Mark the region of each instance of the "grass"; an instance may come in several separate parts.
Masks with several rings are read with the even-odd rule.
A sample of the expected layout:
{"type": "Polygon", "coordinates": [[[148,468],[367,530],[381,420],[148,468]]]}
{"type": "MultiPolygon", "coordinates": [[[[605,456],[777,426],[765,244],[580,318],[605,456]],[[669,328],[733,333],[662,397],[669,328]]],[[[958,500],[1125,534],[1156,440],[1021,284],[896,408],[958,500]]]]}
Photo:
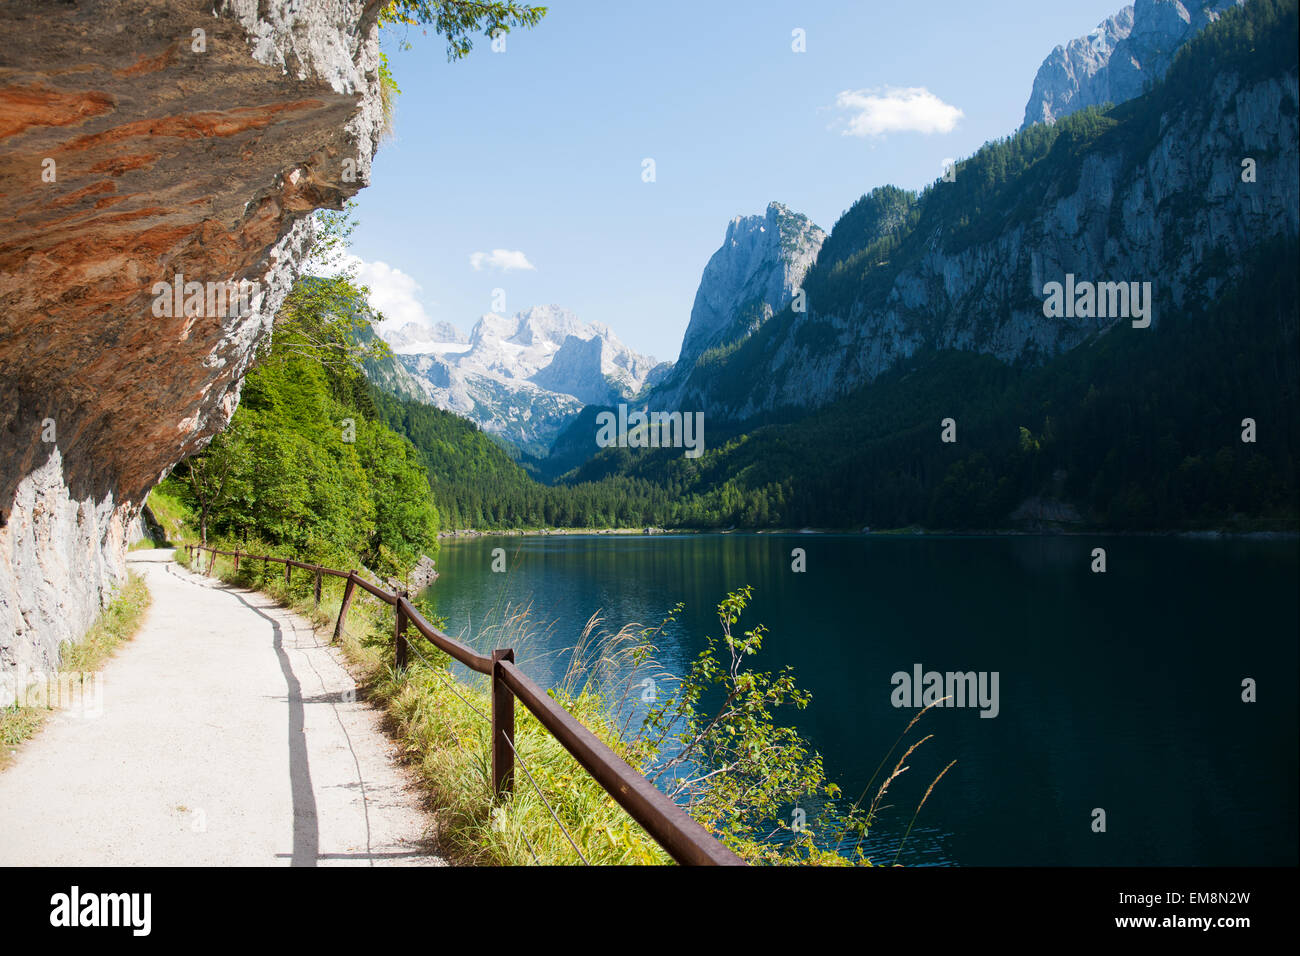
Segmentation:
{"type": "MultiPolygon", "coordinates": [[[[386,704],[401,744],[438,811],[441,843],[450,856],[461,862],[516,865],[617,864],[659,864],[671,862],[667,856],[524,707],[516,706],[516,761],[514,795],[494,805],[490,795],[490,758],[488,752],[490,703],[485,682],[455,685],[443,667],[418,662],[399,675],[389,667],[374,684],[375,697],[386,704]]],[[[619,753],[620,740],[604,713],[603,699],[593,693],[576,698],[559,698],[568,711],[619,753]]]]}
{"type": "MultiPolygon", "coordinates": [[[[457,864],[510,865],[665,864],[672,860],[521,704],[516,706],[515,794],[503,801],[492,800],[489,740],[491,704],[486,678],[464,682],[451,674],[449,657],[410,630],[410,666],[400,672],[394,667],[392,609],[358,590],[340,643],[362,696],[385,711],[387,729],[397,742],[401,757],[420,782],[436,824],[435,840],[442,855],[457,864]]],[[[630,631],[598,638],[594,618],[579,642],[562,688],[550,692],[565,708],[621,756],[635,764],[637,755],[607,711],[606,697],[594,685],[602,673],[616,671],[615,658],[630,631]]],[[[221,557],[214,567],[214,577],[265,592],[330,635],[341,604],[343,581],[327,577],[319,607],[314,603],[311,575],[299,571],[286,587],[281,566],[244,559],[236,575],[231,558],[221,557]]],[[[534,629],[527,610],[503,612],[491,637],[500,646],[521,645],[525,634],[534,629]]],[[[177,561],[189,567],[190,560],[184,549],[176,550],[177,561]]]]}
{"type": "MultiPolygon", "coordinates": [[[[143,578],[132,572],[117,597],[79,641],[65,643],[60,647],[59,668],[62,674],[96,672],[122,643],[131,639],[139,628],[151,599],[143,578]]],[[[47,703],[28,705],[17,702],[0,710],[0,770],[4,770],[16,755],[18,746],[35,735],[54,708],[46,695],[47,703]]],[[[23,694],[26,700],[32,695],[23,694]]]]}
{"type": "MultiPolygon", "coordinates": [[[[444,857],[456,864],[512,865],[669,864],[671,860],[520,703],[515,707],[517,752],[514,795],[503,801],[492,800],[489,744],[491,703],[487,678],[477,675],[466,681],[452,673],[448,656],[409,629],[410,665],[399,672],[394,666],[392,609],[358,589],[340,643],[361,697],[384,710],[386,731],[396,740],[401,758],[419,781],[436,824],[431,837],[444,857]]],[[[633,767],[647,766],[654,744],[615,717],[648,672],[660,684],[677,680],[657,665],[647,634],[632,624],[610,634],[592,617],[570,653],[566,674],[550,695],[633,767]]],[[[236,575],[231,558],[220,557],[214,566],[214,577],[267,594],[314,623],[325,639],[331,638],[344,591],[341,579],[326,577],[319,606],[314,602],[312,574],[297,570],[287,586],[282,566],[244,558],[236,575]]],[[[810,845],[794,856],[761,839],[726,840],[751,864],[871,865],[863,854],[810,845]]],[[[540,633],[528,607],[498,609],[478,636],[478,646],[510,646],[526,653],[530,636],[540,633]]],[[[885,808],[879,804],[893,782],[907,770],[906,760],[929,736],[912,743],[871,802],[866,817],[868,827],[885,808]]],[[[915,716],[881,763],[868,789],[923,714],[915,716]]],[[[945,767],[917,806],[903,843],[932,790],[946,772],[945,767]]],[[[275,554],[274,549],[249,543],[250,552],[275,554]]],[[[176,550],[177,561],[190,565],[184,549],[176,550]]],[[[854,843],[846,829],[836,841],[854,843]]]]}
{"type": "Polygon", "coordinates": [[[154,517],[162,527],[169,543],[174,543],[185,539],[186,530],[192,524],[190,511],[183,501],[180,495],[181,490],[177,481],[169,477],[151,491],[147,500],[147,505],[154,517]]]}

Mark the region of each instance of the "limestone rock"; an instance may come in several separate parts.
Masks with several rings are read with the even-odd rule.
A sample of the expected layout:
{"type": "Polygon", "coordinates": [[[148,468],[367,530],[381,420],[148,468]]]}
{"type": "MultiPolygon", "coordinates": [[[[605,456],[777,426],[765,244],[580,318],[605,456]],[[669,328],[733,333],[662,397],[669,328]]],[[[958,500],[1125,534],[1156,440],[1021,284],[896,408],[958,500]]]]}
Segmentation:
{"type": "Polygon", "coordinates": [[[742,337],[789,302],[826,238],[825,233],[804,216],[794,213],[780,203],[771,202],[763,215],[733,218],[728,227],[724,242],[705,267],[695,299],[677,366],[689,367],[706,349],[742,337]]]}
{"type": "Polygon", "coordinates": [[[61,641],[80,636],[124,577],[128,531],[147,492],[178,460],[202,448],[237,406],[241,378],[270,327],[311,235],[307,213],[320,206],[337,207],[366,183],[382,119],[376,20],[381,0],[9,0],[0,9],[0,377],[0,670],[52,667],[61,641]],[[214,298],[177,317],[160,316],[158,285],[180,275],[203,284],[245,281],[252,290],[242,309],[214,298]]]}
{"type": "Polygon", "coordinates": [[[1076,167],[1060,172],[1040,203],[969,242],[947,244],[938,233],[923,237],[872,292],[826,309],[812,296],[806,314],[780,313],[760,355],[741,355],[734,366],[721,362],[708,379],[694,379],[692,399],[716,422],[744,422],[777,410],[813,409],[838,400],[923,349],[953,349],[989,354],[1005,362],[1036,361],[1058,355],[1116,327],[1115,317],[1065,318],[1044,316],[1043,286],[1068,274],[1114,281],[1152,280],[1152,328],[1159,327],[1162,315],[1204,307],[1244,271],[1251,251],[1266,240],[1300,235],[1299,89],[1296,72],[1249,80],[1227,70],[1186,109],[1165,113],[1151,141],[1134,155],[1122,143],[1088,151],[1076,167]],[[1258,159],[1258,181],[1242,183],[1240,160],[1244,155],[1258,159]]]}
{"type": "Polygon", "coordinates": [[[1039,68],[1026,109],[1022,128],[1037,122],[1052,122],[1079,109],[1111,103],[1118,104],[1140,95],[1148,86],[1163,77],[1180,47],[1225,11],[1245,0],[1139,0],[1133,5],[1125,7],[1087,34],[1055,48],[1039,68]]]}
{"type": "Polygon", "coordinates": [[[413,593],[431,585],[439,576],[433,560],[426,555],[422,554],[416,564],[408,574],[407,582],[413,593]]]}

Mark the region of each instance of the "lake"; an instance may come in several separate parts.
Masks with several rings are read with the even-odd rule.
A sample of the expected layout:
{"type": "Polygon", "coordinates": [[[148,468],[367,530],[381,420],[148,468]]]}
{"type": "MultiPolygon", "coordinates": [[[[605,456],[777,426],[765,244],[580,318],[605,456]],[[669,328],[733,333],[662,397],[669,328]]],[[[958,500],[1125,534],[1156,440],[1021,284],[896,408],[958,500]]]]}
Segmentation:
{"type": "Polygon", "coordinates": [[[426,592],[453,634],[484,650],[499,642],[503,609],[531,605],[529,636],[513,639],[523,668],[545,686],[560,680],[576,638],[594,612],[613,630],[632,621],[656,625],[679,601],[686,607],[659,640],[661,663],[681,674],[709,636],[720,636],[715,607],[728,590],[749,584],[755,595],[741,625],[764,624],[770,632],[753,666],[772,670],[791,664],[799,685],[813,694],[809,709],[786,716],[824,756],[827,776],[856,798],[917,709],[897,706],[896,673],[982,672],[998,707],[932,708],[913,731],[932,734],[893,785],[868,845],[874,861],[927,865],[1295,865],[1297,861],[1297,653],[1300,544],[1294,539],[1101,536],[729,535],[545,536],[445,539],[437,560],[441,578],[426,592]],[[899,842],[926,786],[954,758],[958,762],[936,786],[900,854],[899,842]],[[1096,547],[1106,549],[1106,573],[1091,571],[1096,547]],[[1257,702],[1241,700],[1246,677],[1257,681],[1257,702]],[[792,549],[804,549],[806,571],[792,571],[792,549]],[[496,548],[504,549],[505,572],[491,570],[496,548]],[[1095,809],[1105,811],[1105,832],[1093,832],[1095,809]]]}

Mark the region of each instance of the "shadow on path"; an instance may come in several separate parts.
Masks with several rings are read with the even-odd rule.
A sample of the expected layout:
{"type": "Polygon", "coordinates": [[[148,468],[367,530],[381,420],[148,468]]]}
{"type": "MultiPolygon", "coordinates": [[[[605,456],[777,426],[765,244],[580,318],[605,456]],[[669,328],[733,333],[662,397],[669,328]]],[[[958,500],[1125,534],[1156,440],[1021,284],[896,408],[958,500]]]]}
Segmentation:
{"type": "Polygon", "coordinates": [[[228,588],[228,592],[256,614],[271,623],[274,636],[273,644],[286,685],[289,713],[288,730],[291,788],[293,807],[293,849],[290,866],[316,866],[319,856],[319,826],[316,801],[312,785],[304,728],[305,721],[304,704],[300,683],[293,671],[283,645],[283,630],[277,620],[251,604],[240,594],[228,588]]]}

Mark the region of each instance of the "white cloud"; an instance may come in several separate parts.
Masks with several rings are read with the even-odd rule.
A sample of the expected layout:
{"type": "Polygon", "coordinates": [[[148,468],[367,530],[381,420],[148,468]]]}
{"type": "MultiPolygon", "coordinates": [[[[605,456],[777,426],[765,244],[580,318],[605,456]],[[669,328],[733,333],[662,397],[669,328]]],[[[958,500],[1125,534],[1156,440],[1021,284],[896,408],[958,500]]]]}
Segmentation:
{"type": "Polygon", "coordinates": [[[893,132],[946,133],[952,131],[964,114],[961,110],[943,101],[923,87],[896,88],[885,87],[877,89],[847,90],[838,93],[835,106],[847,114],[842,135],[860,137],[879,136],[893,132]]]}
{"type": "Polygon", "coordinates": [[[477,271],[486,268],[496,268],[502,271],[521,270],[535,270],[535,266],[529,262],[525,254],[518,250],[494,249],[491,253],[475,252],[470,255],[471,266],[477,271]]]}
{"type": "Polygon", "coordinates": [[[372,308],[384,315],[384,321],[378,325],[381,331],[399,328],[409,322],[427,326],[434,324],[417,295],[421,288],[414,278],[399,269],[381,261],[370,262],[349,254],[346,258],[347,264],[354,268],[356,282],[369,288],[369,302],[372,308]]]}

